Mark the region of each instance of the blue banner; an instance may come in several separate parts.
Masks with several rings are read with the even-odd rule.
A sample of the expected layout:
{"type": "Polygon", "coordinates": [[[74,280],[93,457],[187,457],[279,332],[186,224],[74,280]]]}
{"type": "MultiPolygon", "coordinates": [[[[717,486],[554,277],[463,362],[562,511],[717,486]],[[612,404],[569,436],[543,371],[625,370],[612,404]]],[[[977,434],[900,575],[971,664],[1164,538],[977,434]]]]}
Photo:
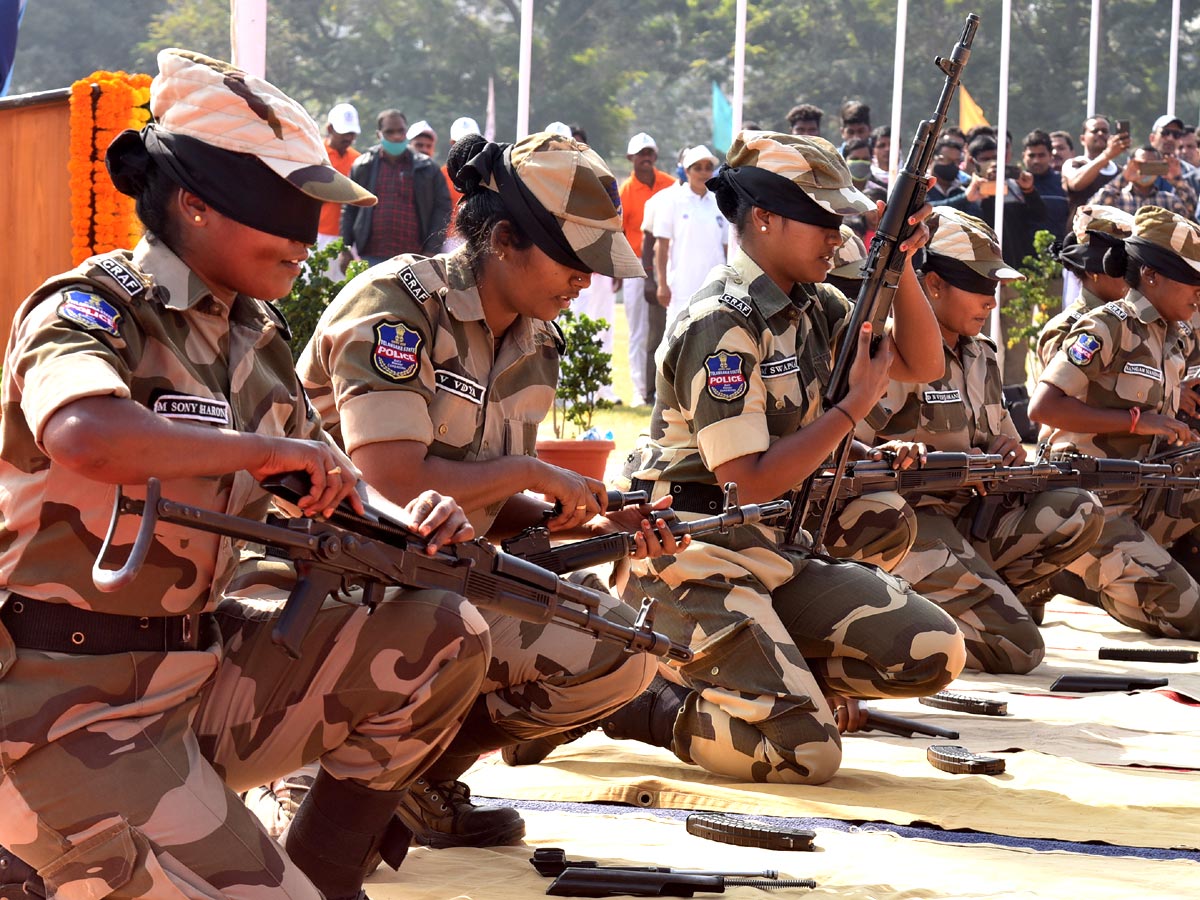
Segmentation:
{"type": "Polygon", "coordinates": [[[16,53],[18,31],[27,0],[0,0],[0,97],[7,95],[11,77],[11,73],[16,53]]]}
{"type": "Polygon", "coordinates": [[[712,149],[721,153],[727,152],[732,142],[733,118],[732,105],[721,89],[717,82],[712,81],[712,149]]]}

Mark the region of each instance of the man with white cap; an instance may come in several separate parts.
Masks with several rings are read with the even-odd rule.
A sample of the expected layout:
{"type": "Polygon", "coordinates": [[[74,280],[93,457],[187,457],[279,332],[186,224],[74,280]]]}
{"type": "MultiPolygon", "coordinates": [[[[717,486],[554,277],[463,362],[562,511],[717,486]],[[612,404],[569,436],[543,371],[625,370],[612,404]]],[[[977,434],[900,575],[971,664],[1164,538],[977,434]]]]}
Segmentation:
{"type": "MultiPolygon", "coordinates": [[[[660,320],[656,330],[660,337],[665,324],[665,310],[657,304],[657,283],[651,278],[626,278],[622,283],[624,308],[629,330],[628,358],[636,405],[641,402],[652,403],[654,394],[652,359],[653,347],[649,346],[652,318],[660,320]]],[[[642,226],[646,202],[653,196],[677,183],[674,178],[656,168],[658,149],[654,137],[640,131],[629,140],[626,156],[633,166],[632,174],[622,184],[619,191],[621,203],[623,230],[635,252],[642,249],[642,226]]]]}
{"type": "Polygon", "coordinates": [[[669,337],[671,323],[705,281],[708,273],[713,267],[725,263],[728,236],[727,221],[718,209],[715,198],[705,185],[720,161],[705,145],[696,145],[685,151],[681,162],[686,174],[686,182],[664,197],[656,210],[654,233],[656,240],[655,262],[658,285],[657,293],[659,304],[666,309],[667,331],[669,337]]]}
{"type": "Polygon", "coordinates": [[[409,143],[413,150],[432,158],[436,152],[437,134],[427,120],[419,120],[408,128],[406,136],[409,143]]]}
{"type": "MultiPolygon", "coordinates": [[[[360,131],[359,117],[356,108],[349,103],[337,103],[327,115],[325,146],[332,166],[343,175],[348,176],[353,162],[360,154],[352,146],[360,131]]],[[[318,229],[317,248],[322,248],[340,236],[340,220],[343,203],[327,203],[322,208],[318,229]]],[[[327,274],[332,281],[339,281],[345,276],[338,260],[334,259],[330,262],[327,274]]]]}

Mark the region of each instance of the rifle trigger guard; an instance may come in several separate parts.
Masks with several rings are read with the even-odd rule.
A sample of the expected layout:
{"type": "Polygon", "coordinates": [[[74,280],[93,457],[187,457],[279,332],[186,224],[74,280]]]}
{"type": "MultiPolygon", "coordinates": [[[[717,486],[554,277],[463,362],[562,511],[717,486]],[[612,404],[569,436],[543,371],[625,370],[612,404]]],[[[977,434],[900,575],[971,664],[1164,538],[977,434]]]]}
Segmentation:
{"type": "Polygon", "coordinates": [[[146,489],[146,498],[143,504],[124,497],[121,486],[117,486],[112,515],[108,530],[92,569],[92,580],[97,589],[104,592],[112,592],[127,586],[138,575],[148,553],[158,519],[158,508],[161,492],[161,486],[158,478],[148,478],[146,489]],[[103,565],[115,535],[122,512],[137,512],[140,504],[142,519],[135,541],[126,562],[117,570],[107,569],[103,565]]]}

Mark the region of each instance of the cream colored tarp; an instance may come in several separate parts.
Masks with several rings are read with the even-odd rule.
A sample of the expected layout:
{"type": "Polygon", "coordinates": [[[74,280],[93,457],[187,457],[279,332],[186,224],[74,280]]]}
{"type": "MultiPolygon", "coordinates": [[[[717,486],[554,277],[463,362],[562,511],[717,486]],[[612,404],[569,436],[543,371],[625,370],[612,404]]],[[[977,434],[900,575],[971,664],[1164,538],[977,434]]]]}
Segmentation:
{"type": "Polygon", "coordinates": [[[1061,852],[1040,852],[987,845],[960,845],[904,838],[881,832],[817,830],[817,852],[776,852],[719,844],[686,834],[682,822],[656,819],[647,813],[610,816],[523,811],[528,827],[527,846],[432,851],[414,848],[399,872],[379,872],[365,886],[373,900],[521,900],[543,896],[550,881],[537,875],[527,861],[535,846],[562,847],[570,859],[592,859],[609,865],[626,864],[745,871],[778,870],[782,876],[811,877],[819,882],[816,890],[799,889],[764,893],[748,887],[728,887],[722,896],[734,898],[842,898],[846,900],[888,900],[970,898],[1037,900],[1192,900],[1200,897],[1200,864],[1185,860],[1153,861],[1130,857],[1111,858],[1061,852]]]}

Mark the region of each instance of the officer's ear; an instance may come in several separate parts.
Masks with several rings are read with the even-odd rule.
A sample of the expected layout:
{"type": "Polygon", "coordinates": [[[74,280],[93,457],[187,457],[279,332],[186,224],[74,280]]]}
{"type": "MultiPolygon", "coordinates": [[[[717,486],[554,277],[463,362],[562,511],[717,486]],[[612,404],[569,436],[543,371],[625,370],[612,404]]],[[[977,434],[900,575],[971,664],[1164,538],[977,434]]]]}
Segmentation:
{"type": "Polygon", "coordinates": [[[500,259],[504,259],[508,255],[517,251],[528,248],[529,242],[522,239],[509,220],[501,220],[493,225],[489,234],[489,248],[492,255],[500,259]]]}
{"type": "Polygon", "coordinates": [[[185,189],[181,188],[177,193],[175,202],[179,213],[184,224],[203,225],[210,211],[206,203],[197,195],[185,189]]]}
{"type": "Polygon", "coordinates": [[[935,272],[929,271],[921,274],[920,280],[927,296],[932,300],[939,299],[945,285],[945,281],[935,272]]]}

